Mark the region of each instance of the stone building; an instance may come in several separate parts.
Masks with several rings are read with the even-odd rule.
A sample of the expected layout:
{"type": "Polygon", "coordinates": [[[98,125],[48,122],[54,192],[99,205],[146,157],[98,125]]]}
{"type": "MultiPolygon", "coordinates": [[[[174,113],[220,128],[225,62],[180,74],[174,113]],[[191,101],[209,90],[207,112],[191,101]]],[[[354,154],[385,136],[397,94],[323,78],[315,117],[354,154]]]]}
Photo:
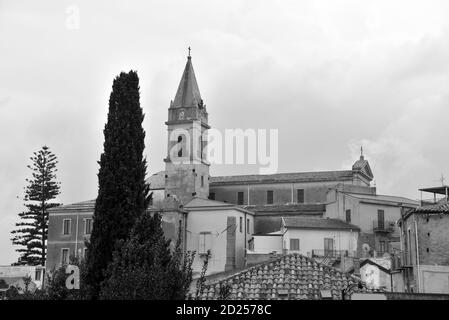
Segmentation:
{"type": "Polygon", "coordinates": [[[449,294],[449,235],[448,231],[449,227],[449,211],[448,194],[449,186],[444,186],[440,187],[423,189],[421,191],[444,195],[444,198],[437,200],[435,196],[435,204],[424,203],[419,207],[405,212],[399,221],[401,240],[401,252],[396,256],[395,263],[395,269],[400,272],[394,275],[404,282],[404,291],[412,293],[442,293],[449,294]]]}
{"type": "MultiPolygon", "coordinates": [[[[368,162],[362,154],[350,169],[333,171],[281,173],[268,175],[210,176],[210,164],[204,156],[204,140],[209,128],[208,113],[200,93],[193,67],[192,60],[189,56],[176,93],[168,108],[167,131],[167,155],[164,160],[165,170],[152,175],[147,179],[155,198],[148,211],[162,213],[162,225],[166,237],[176,242],[180,233],[184,248],[200,252],[194,263],[195,271],[200,271],[206,250],[210,249],[212,253],[209,272],[219,272],[245,266],[249,245],[253,235],[272,233],[281,230],[283,218],[312,217],[325,226],[327,218],[339,220],[339,224],[354,225],[361,230],[356,249],[351,246],[351,250],[361,254],[366,242],[369,247],[387,253],[389,246],[381,241],[385,235],[385,222],[399,219],[403,206],[414,206],[413,201],[409,199],[377,195],[376,188],[371,185],[374,175],[368,162]],[[373,223],[383,219],[388,219],[377,227],[373,223]]],[[[52,269],[68,262],[69,256],[85,256],[84,242],[89,241],[95,201],[91,200],[50,209],[47,269],[52,269]]],[[[311,250],[329,252],[337,250],[337,236],[330,242],[329,237],[317,240],[311,250]]],[[[373,250],[365,250],[367,256],[374,254],[373,250]]]]}

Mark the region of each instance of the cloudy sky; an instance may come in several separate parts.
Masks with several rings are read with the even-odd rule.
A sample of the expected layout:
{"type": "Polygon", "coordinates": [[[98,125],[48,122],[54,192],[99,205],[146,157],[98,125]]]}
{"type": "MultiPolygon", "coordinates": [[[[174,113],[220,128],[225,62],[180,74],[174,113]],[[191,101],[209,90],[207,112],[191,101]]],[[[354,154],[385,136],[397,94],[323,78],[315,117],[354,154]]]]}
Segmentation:
{"type": "MultiPolygon", "coordinates": [[[[102,150],[103,132],[112,80],[121,71],[137,70],[141,81],[141,104],[146,114],[145,125],[149,174],[164,169],[167,107],[174,97],[185,63],[188,45],[192,47],[193,62],[202,96],[208,108],[210,124],[215,128],[279,128],[279,172],[346,169],[357,159],[361,144],[373,170],[379,193],[419,198],[418,187],[438,185],[441,174],[448,175],[447,120],[449,116],[449,0],[303,1],[229,1],[192,0],[188,1],[38,1],[0,0],[0,141],[2,149],[0,160],[0,264],[9,264],[17,258],[9,238],[22,206],[23,188],[30,173],[27,168],[31,154],[46,143],[59,158],[58,178],[62,185],[60,200],[65,204],[95,198],[97,189],[98,160],[102,150]]],[[[211,175],[257,173],[257,166],[223,166],[211,167],[211,175]]]]}

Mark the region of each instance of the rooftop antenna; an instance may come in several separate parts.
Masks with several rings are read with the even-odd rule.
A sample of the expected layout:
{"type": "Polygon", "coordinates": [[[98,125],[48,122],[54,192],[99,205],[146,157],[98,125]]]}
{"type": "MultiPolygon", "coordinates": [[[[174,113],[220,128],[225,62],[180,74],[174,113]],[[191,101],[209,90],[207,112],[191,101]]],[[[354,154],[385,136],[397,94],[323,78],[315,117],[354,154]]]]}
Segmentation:
{"type": "Polygon", "coordinates": [[[446,179],[443,174],[442,172],[440,180],[442,184],[443,187],[445,185],[445,181],[446,179]]]}

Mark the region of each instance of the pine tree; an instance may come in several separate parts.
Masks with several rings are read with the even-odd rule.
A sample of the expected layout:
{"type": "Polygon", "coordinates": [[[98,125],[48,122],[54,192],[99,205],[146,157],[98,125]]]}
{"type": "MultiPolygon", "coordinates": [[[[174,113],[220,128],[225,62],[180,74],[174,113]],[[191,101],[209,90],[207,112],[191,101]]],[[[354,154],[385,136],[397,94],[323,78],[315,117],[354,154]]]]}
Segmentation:
{"type": "Polygon", "coordinates": [[[16,265],[45,265],[48,227],[48,209],[52,208],[60,204],[52,202],[60,192],[60,186],[56,179],[56,173],[57,157],[51,152],[47,146],[43,146],[38,152],[34,152],[34,156],[30,158],[33,164],[27,167],[32,170],[32,178],[25,180],[29,183],[25,190],[25,195],[24,200],[27,210],[19,214],[21,221],[15,224],[19,228],[11,232],[13,236],[12,240],[13,244],[21,246],[17,251],[21,254],[16,265]]]}
{"type": "Polygon", "coordinates": [[[152,215],[147,211],[136,223],[129,240],[121,242],[118,250],[114,252],[113,262],[108,267],[106,280],[102,284],[101,299],[118,299],[123,300],[127,299],[164,300],[180,300],[186,298],[192,278],[192,265],[194,254],[189,252],[184,255],[181,249],[181,243],[179,238],[175,250],[172,255],[170,248],[170,240],[165,240],[161,225],[161,219],[159,214],[152,215]]]}
{"type": "Polygon", "coordinates": [[[128,73],[122,73],[114,79],[109,102],[108,116],[104,131],[104,151],[99,162],[100,166],[98,175],[99,189],[93,219],[93,227],[87,254],[87,279],[91,292],[92,298],[98,298],[101,283],[104,279],[104,273],[112,258],[116,242],[128,238],[135,221],[147,208],[149,200],[149,186],[145,184],[146,162],[143,156],[145,132],[142,127],[144,117],[139,100],[139,79],[135,70],[128,73]]]}

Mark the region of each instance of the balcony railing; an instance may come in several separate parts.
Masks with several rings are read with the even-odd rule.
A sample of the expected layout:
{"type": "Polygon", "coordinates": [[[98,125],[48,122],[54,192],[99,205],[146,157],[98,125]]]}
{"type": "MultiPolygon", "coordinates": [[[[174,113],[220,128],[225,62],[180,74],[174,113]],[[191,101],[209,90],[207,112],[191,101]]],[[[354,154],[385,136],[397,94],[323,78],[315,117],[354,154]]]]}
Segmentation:
{"type": "Polygon", "coordinates": [[[349,252],[346,250],[329,250],[317,249],[313,249],[312,252],[312,257],[322,257],[339,258],[343,255],[344,257],[348,257],[349,256],[349,252]]]}
{"type": "Polygon", "coordinates": [[[395,232],[396,228],[396,225],[394,221],[390,221],[374,220],[373,223],[373,231],[376,232],[387,232],[385,233],[395,232]]]}

